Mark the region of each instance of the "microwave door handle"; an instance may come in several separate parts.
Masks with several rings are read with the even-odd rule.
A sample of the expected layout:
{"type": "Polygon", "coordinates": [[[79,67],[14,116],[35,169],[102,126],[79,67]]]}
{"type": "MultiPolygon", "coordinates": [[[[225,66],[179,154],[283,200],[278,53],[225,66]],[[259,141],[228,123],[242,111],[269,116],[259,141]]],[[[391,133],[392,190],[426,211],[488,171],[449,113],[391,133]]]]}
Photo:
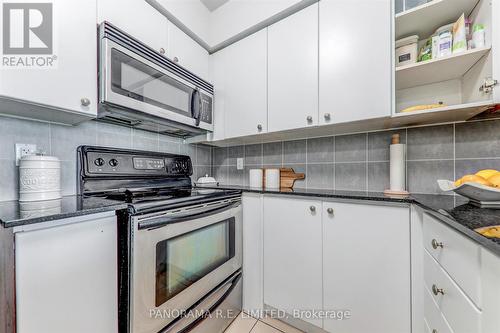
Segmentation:
{"type": "Polygon", "coordinates": [[[196,126],[200,126],[201,116],[201,108],[202,106],[201,101],[201,97],[199,89],[196,88],[193,92],[191,98],[191,113],[196,122],[196,126]]]}
{"type": "Polygon", "coordinates": [[[170,224],[188,221],[190,220],[197,219],[224,212],[240,205],[240,201],[236,201],[220,206],[208,207],[204,210],[196,213],[177,215],[169,217],[164,217],[150,220],[138,223],[138,229],[141,230],[147,229],[152,230],[163,227],[170,224]]]}

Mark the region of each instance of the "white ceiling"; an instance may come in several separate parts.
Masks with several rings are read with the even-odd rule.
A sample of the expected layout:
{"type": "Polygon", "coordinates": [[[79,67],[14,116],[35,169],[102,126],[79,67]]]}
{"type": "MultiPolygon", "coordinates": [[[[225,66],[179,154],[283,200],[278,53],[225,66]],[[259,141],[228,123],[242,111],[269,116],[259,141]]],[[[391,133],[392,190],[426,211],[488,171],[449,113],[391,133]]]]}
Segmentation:
{"type": "Polygon", "coordinates": [[[215,10],[229,1],[230,0],[200,0],[210,11],[214,11],[215,10]]]}

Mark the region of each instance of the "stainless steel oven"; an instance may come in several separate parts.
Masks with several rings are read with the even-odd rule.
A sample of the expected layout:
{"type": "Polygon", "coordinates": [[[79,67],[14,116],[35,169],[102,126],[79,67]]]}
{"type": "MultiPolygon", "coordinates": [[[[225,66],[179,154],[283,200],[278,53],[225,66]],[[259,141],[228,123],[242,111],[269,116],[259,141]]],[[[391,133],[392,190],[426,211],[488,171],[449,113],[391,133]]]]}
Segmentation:
{"type": "Polygon", "coordinates": [[[241,309],[242,227],[241,198],[229,198],[216,201],[135,216],[131,215],[132,238],[131,243],[132,249],[130,285],[130,328],[132,333],[179,332],[221,332],[241,309]],[[202,313],[219,308],[217,318],[212,319],[202,313]]]}
{"type": "Polygon", "coordinates": [[[204,80],[110,24],[106,22],[100,26],[100,61],[99,66],[100,94],[100,105],[98,119],[120,123],[147,130],[158,130],[171,134],[186,137],[213,130],[213,86],[204,80]]]}

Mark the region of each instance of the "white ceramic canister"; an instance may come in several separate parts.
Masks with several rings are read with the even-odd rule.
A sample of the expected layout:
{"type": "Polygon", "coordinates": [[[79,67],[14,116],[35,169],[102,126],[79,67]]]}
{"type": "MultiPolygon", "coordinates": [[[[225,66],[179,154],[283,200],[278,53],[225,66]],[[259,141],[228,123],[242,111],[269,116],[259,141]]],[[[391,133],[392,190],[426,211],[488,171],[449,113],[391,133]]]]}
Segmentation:
{"type": "Polygon", "coordinates": [[[19,172],[19,201],[24,202],[61,199],[61,164],[59,159],[55,157],[39,155],[30,155],[28,156],[23,156],[20,161],[19,172]]]}
{"type": "Polygon", "coordinates": [[[263,182],[263,170],[261,169],[250,169],[249,172],[249,186],[253,188],[262,188],[263,182]]]}
{"type": "Polygon", "coordinates": [[[265,169],[265,187],[269,189],[279,189],[280,187],[280,169],[265,169]]]}

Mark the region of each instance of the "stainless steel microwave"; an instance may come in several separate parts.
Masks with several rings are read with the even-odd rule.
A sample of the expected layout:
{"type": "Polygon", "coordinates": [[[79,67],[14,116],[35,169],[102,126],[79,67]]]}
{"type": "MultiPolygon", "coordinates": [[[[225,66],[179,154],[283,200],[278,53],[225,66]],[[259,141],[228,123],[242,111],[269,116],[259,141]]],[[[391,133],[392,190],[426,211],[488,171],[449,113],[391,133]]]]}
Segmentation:
{"type": "Polygon", "coordinates": [[[213,131],[213,85],[192,73],[136,39],[105,21],[99,28],[100,51],[99,74],[99,91],[100,105],[98,115],[100,120],[121,124],[141,129],[187,137],[213,131]]]}

